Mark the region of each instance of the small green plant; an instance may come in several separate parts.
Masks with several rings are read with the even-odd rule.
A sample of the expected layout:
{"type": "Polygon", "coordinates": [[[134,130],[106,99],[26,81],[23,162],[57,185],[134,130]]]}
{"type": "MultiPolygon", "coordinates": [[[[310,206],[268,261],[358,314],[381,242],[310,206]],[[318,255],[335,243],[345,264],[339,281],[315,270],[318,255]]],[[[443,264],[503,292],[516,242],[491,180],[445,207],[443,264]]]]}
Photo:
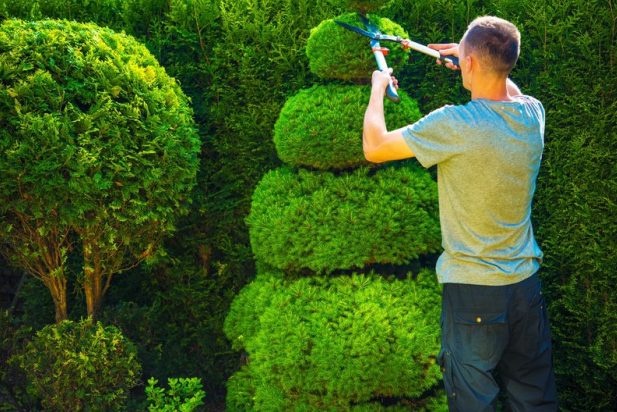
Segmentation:
{"type": "Polygon", "coordinates": [[[123,409],[130,390],[139,383],[141,368],[134,345],[124,337],[119,329],[99,323],[93,324],[89,318],[80,322],[66,321],[43,328],[26,346],[23,352],[13,358],[25,373],[30,392],[40,400],[45,411],[102,411],[123,409]]]}
{"type": "Polygon", "coordinates": [[[203,405],[202,398],[206,395],[202,388],[201,379],[197,378],[168,378],[169,390],[155,386],[159,381],[152,377],[148,382],[148,387],[145,388],[149,405],[147,409],[151,412],[159,412],[163,411],[170,412],[188,412],[193,411],[199,406],[203,405]]]}

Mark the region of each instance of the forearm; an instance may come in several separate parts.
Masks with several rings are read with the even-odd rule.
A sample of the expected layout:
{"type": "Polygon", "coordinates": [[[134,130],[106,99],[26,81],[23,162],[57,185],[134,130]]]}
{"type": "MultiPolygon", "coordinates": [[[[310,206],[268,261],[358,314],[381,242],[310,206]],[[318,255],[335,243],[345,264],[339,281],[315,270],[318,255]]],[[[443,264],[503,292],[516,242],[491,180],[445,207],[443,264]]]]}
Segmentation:
{"type": "Polygon", "coordinates": [[[384,114],[384,92],[377,88],[373,88],[371,94],[368,107],[367,108],[364,119],[363,142],[363,147],[365,155],[370,153],[376,149],[381,144],[381,140],[387,131],[384,114]]]}

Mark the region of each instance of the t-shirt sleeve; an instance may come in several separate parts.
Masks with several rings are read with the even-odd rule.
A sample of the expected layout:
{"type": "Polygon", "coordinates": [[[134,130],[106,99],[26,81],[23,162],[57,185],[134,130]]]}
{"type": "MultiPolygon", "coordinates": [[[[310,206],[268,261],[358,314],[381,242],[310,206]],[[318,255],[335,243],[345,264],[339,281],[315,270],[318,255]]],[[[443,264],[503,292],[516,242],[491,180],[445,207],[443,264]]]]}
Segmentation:
{"type": "Polygon", "coordinates": [[[418,161],[426,168],[444,162],[462,151],[462,147],[464,143],[462,139],[462,132],[455,122],[460,121],[464,119],[456,119],[459,117],[456,112],[455,106],[445,106],[432,112],[415,123],[409,126],[403,130],[403,137],[406,142],[415,155],[418,161]]]}

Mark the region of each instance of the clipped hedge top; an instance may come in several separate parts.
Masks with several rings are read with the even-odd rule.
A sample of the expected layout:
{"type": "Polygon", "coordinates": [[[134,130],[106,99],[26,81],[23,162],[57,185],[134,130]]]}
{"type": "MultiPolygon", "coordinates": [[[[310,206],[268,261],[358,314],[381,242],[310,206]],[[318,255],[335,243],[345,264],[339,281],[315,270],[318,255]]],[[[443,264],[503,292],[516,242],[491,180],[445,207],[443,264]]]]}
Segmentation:
{"type": "Polygon", "coordinates": [[[440,229],[438,217],[437,186],[428,173],[413,160],[399,163],[399,167],[389,167],[376,170],[364,167],[338,175],[328,172],[311,171],[284,166],[267,173],[254,191],[251,211],[247,219],[252,249],[257,258],[276,268],[293,271],[308,269],[318,273],[330,273],[337,269],[360,268],[372,263],[405,264],[422,254],[437,251],[440,246],[440,229]]]}
{"type": "MultiPolygon", "coordinates": [[[[366,37],[346,29],[335,23],[334,19],[358,27],[365,28],[356,13],[350,13],[331,19],[325,20],[312,30],[308,40],[306,50],[312,72],[318,76],[327,79],[335,79],[365,82],[369,80],[373,71],[378,70],[370,44],[370,40],[366,37]]],[[[405,50],[398,43],[382,42],[381,46],[389,48],[390,52],[386,58],[389,67],[399,68],[406,61],[411,50],[405,50]]],[[[368,15],[368,19],[384,34],[395,35],[408,38],[407,32],[399,25],[385,18],[368,15]]]]}
{"type": "Polygon", "coordinates": [[[224,330],[235,346],[245,346],[251,360],[250,365],[258,381],[271,382],[289,398],[300,393],[319,395],[315,401],[335,404],[342,402],[365,402],[376,396],[398,396],[419,397],[427,389],[437,384],[440,373],[435,361],[439,347],[439,288],[433,271],[425,270],[419,273],[417,279],[389,280],[375,274],[344,276],[332,278],[310,277],[292,281],[283,281],[275,275],[260,274],[249,286],[245,287],[233,303],[224,330]]]}
{"type": "MultiPolygon", "coordinates": [[[[297,166],[307,166],[320,169],[344,169],[368,164],[363,154],[362,139],[363,119],[370,96],[371,86],[318,85],[301,91],[286,102],[275,125],[274,140],[278,155],[286,163],[297,166]]],[[[421,114],[415,101],[410,99],[407,94],[399,90],[401,103],[397,105],[388,101],[385,105],[386,125],[392,130],[411,124],[420,118],[421,114]]]]}
{"type": "Polygon", "coordinates": [[[125,226],[156,221],[160,231],[177,212],[195,182],[199,145],[189,101],[173,78],[169,77],[147,49],[133,38],[96,25],[57,20],[30,22],[7,20],[0,27],[0,120],[3,126],[0,130],[0,199],[7,208],[25,193],[30,199],[28,206],[33,214],[48,214],[51,209],[62,221],[93,225],[100,220],[120,222],[125,226]]]}

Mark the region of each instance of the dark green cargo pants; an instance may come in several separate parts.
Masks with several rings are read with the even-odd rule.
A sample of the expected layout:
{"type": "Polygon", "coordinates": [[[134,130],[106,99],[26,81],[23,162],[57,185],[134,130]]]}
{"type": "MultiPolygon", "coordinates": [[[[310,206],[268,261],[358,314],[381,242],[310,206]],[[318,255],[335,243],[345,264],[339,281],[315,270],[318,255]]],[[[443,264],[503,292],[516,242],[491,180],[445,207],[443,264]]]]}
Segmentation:
{"type": "Polygon", "coordinates": [[[549,324],[540,282],[537,274],[517,284],[502,286],[485,286],[458,284],[444,284],[442,301],[441,332],[441,349],[438,360],[442,370],[450,411],[465,411],[476,412],[496,410],[499,388],[492,373],[497,371],[507,391],[510,406],[514,412],[549,411],[558,411],[556,384],[554,378],[549,324]]]}

